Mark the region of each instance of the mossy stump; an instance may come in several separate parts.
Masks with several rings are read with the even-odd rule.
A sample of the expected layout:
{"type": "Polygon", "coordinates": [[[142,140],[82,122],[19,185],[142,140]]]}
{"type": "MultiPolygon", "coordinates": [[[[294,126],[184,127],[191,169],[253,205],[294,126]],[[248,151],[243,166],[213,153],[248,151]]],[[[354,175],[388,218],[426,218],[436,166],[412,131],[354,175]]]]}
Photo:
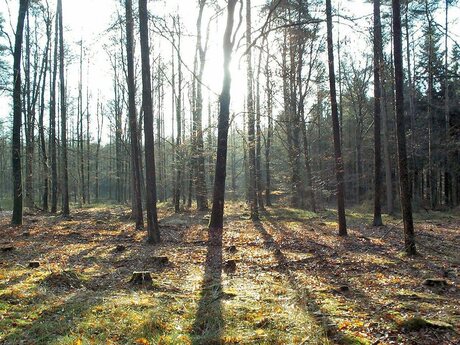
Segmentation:
{"type": "Polygon", "coordinates": [[[421,317],[415,317],[402,321],[401,326],[405,329],[409,331],[417,331],[424,328],[428,328],[449,329],[453,329],[453,326],[450,324],[442,321],[425,319],[421,317]]]}
{"type": "Polygon", "coordinates": [[[150,272],[148,271],[136,271],[132,273],[132,276],[129,282],[134,285],[147,285],[152,283],[152,277],[150,272]]]}

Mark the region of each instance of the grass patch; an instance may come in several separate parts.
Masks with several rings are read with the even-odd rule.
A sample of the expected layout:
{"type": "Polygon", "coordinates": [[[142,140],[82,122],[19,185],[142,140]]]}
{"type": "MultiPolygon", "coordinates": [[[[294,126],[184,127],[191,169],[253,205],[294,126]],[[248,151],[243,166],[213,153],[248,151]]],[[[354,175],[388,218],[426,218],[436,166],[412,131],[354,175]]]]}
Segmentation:
{"type": "Polygon", "coordinates": [[[285,207],[279,207],[273,206],[275,207],[267,207],[271,218],[275,220],[283,220],[300,221],[304,221],[313,219],[319,216],[317,213],[311,211],[293,208],[285,207]]]}

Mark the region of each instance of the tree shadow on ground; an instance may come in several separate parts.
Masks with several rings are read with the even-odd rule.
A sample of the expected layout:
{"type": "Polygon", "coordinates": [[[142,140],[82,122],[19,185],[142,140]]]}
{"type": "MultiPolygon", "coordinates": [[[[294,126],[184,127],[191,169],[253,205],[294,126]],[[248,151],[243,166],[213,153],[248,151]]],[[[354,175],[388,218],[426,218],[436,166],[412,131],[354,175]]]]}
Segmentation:
{"type": "Polygon", "coordinates": [[[220,340],[224,324],[221,299],[222,295],[222,236],[223,232],[221,228],[208,229],[208,237],[207,250],[205,262],[203,282],[201,288],[200,298],[191,334],[193,342],[193,344],[221,344],[220,340]]]}
{"type": "Polygon", "coordinates": [[[337,327],[332,322],[325,313],[322,312],[321,307],[317,302],[311,292],[301,284],[293,273],[289,270],[288,260],[281,250],[280,246],[266,229],[261,221],[255,221],[254,226],[256,229],[262,236],[264,240],[264,245],[269,249],[274,250],[274,256],[278,262],[278,266],[280,269],[280,273],[286,277],[289,284],[296,294],[297,304],[308,314],[314,317],[314,318],[327,336],[336,335],[340,338],[340,333],[337,327]]]}
{"type": "Polygon", "coordinates": [[[49,344],[61,338],[70,335],[71,331],[91,308],[101,302],[102,296],[95,295],[93,291],[85,290],[81,290],[74,292],[67,290],[62,293],[71,294],[62,302],[47,308],[46,307],[47,302],[43,302],[45,307],[38,317],[34,317],[32,322],[18,322],[12,332],[2,339],[1,344],[49,344]]]}
{"type": "MultiPolygon", "coordinates": [[[[308,239],[300,239],[300,244],[311,248],[314,255],[311,262],[301,263],[299,267],[307,274],[316,275],[320,272],[327,283],[337,287],[343,284],[347,289],[345,293],[333,288],[326,294],[335,300],[342,300],[351,306],[356,313],[372,313],[374,318],[386,317],[387,313],[393,311],[410,313],[414,311],[411,303],[401,304],[400,298],[392,288],[386,291],[380,286],[371,283],[373,289],[377,288],[382,292],[378,295],[368,293],[369,283],[366,279],[360,281],[353,278],[365,275],[369,272],[381,272],[395,279],[399,278],[398,287],[424,292],[424,287],[415,287],[410,283],[405,281],[405,277],[409,276],[414,279],[420,279],[424,274],[417,266],[418,260],[426,261],[421,257],[409,258],[405,260],[390,254],[390,244],[372,244],[367,240],[359,241],[359,236],[354,235],[340,240],[340,245],[336,248],[332,246],[325,250],[324,245],[315,246],[315,242],[308,239]],[[363,263],[356,258],[366,253],[371,254],[378,262],[366,262],[366,268],[359,267],[363,263]]],[[[273,238],[279,238],[279,233],[283,234],[290,231],[282,224],[272,221],[267,214],[268,228],[275,230],[273,234],[264,235],[262,231],[269,232],[256,226],[262,233],[268,244],[274,249],[273,238]]],[[[275,256],[279,262],[286,262],[279,267],[284,267],[293,288],[295,287],[295,276],[291,278],[293,274],[291,264],[281,251],[286,247],[275,242],[275,247],[279,249],[275,251],[275,256]]],[[[390,336],[393,340],[397,341],[399,335],[404,334],[404,329],[395,328],[390,336]]],[[[449,338],[449,331],[440,330],[435,333],[441,339],[449,338]]],[[[335,334],[339,342],[343,335],[337,332],[335,326],[330,333],[335,334]]],[[[419,339],[429,339],[429,333],[434,331],[430,330],[425,334],[419,333],[419,339]]],[[[374,332],[377,336],[379,331],[378,326],[374,332]]],[[[320,309],[322,303],[317,303],[320,309]]],[[[357,232],[362,235],[362,230],[357,232]]]]}

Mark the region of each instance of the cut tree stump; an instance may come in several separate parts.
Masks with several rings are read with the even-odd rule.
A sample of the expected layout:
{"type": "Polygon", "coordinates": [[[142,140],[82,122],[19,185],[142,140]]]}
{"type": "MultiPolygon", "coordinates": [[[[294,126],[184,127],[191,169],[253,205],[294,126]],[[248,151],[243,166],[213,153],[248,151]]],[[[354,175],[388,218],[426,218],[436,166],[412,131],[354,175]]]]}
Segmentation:
{"type": "Polygon", "coordinates": [[[227,260],[224,265],[223,269],[225,273],[234,273],[236,270],[236,261],[234,260],[227,260]]]}
{"type": "Polygon", "coordinates": [[[442,278],[428,278],[423,281],[423,285],[431,287],[446,287],[448,284],[446,280],[442,278]]]}
{"type": "Polygon", "coordinates": [[[169,261],[168,257],[164,256],[154,256],[153,258],[152,256],[151,262],[156,265],[161,266],[166,265],[170,262],[169,261]]]}
{"type": "Polygon", "coordinates": [[[349,286],[347,285],[343,285],[339,287],[339,290],[342,292],[349,292],[350,290],[349,286]]]}
{"type": "Polygon", "coordinates": [[[29,268],[36,268],[40,267],[40,262],[38,261],[30,261],[28,265],[29,268]]]}
{"type": "Polygon", "coordinates": [[[132,276],[129,282],[133,284],[134,285],[141,285],[150,284],[152,283],[152,279],[151,274],[149,271],[136,271],[132,273],[132,276]]]}
{"type": "Polygon", "coordinates": [[[127,248],[123,245],[117,245],[115,249],[113,250],[116,252],[120,252],[118,253],[125,251],[126,249],[127,248]]]}
{"type": "Polygon", "coordinates": [[[10,252],[14,250],[15,249],[13,245],[8,245],[0,247],[0,251],[5,252],[10,252]]]}
{"type": "Polygon", "coordinates": [[[227,250],[229,253],[236,253],[237,251],[237,249],[235,245],[232,245],[228,247],[227,250]]]}

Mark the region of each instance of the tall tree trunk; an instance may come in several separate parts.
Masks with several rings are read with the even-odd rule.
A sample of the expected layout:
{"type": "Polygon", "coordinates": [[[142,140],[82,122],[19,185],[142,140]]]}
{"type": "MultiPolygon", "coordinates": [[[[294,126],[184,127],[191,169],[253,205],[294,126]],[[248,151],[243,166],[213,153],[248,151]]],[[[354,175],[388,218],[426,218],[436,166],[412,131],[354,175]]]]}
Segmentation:
{"type": "Polygon", "coordinates": [[[272,206],[271,195],[271,176],[270,165],[271,145],[273,129],[273,107],[272,102],[273,92],[271,82],[270,58],[269,45],[268,42],[266,46],[267,52],[267,56],[265,66],[266,88],[266,102],[268,122],[266,139],[265,142],[265,161],[266,179],[265,190],[266,206],[272,206]]]}
{"type": "Polygon", "coordinates": [[[178,88],[176,96],[176,130],[177,128],[176,143],[175,142],[176,149],[175,180],[174,187],[175,185],[174,196],[174,203],[175,213],[180,213],[180,200],[182,188],[183,187],[182,180],[182,169],[183,157],[182,152],[183,150],[181,146],[182,142],[182,70],[180,54],[181,40],[180,23],[178,19],[177,23],[178,33],[177,57],[178,83],[178,88]]]}
{"type": "MultiPolygon", "coordinates": [[[[256,133],[256,173],[257,195],[257,201],[259,209],[264,210],[263,189],[262,170],[261,165],[262,149],[261,114],[261,104],[260,100],[261,96],[260,87],[260,76],[262,65],[262,54],[263,50],[261,48],[259,51],[259,57],[257,69],[256,80],[256,121],[255,125],[256,133]]],[[[262,47],[264,44],[262,42],[262,47]]]]}
{"type": "Polygon", "coordinates": [[[289,89],[288,94],[289,110],[288,114],[289,118],[288,123],[288,132],[290,136],[290,160],[291,168],[292,204],[293,207],[304,207],[303,189],[303,185],[300,173],[300,118],[298,110],[297,93],[298,86],[297,83],[297,64],[296,62],[299,57],[295,34],[291,30],[289,33],[289,66],[288,79],[289,89]]]}
{"type": "Polygon", "coordinates": [[[125,0],[126,20],[126,51],[127,65],[128,103],[129,121],[131,148],[131,162],[132,174],[133,196],[133,207],[132,212],[136,222],[136,228],[139,229],[143,228],[143,214],[141,196],[141,187],[140,182],[141,178],[140,173],[138,129],[135,100],[134,63],[134,41],[133,28],[134,24],[132,12],[132,0],[125,0]]]}
{"type": "Polygon", "coordinates": [[[60,73],[60,97],[61,119],[61,148],[62,162],[61,160],[62,168],[61,170],[62,174],[62,210],[63,216],[69,216],[70,212],[69,203],[69,192],[68,169],[68,161],[67,138],[67,115],[65,78],[64,61],[64,46],[63,29],[62,6],[62,0],[58,0],[58,11],[59,33],[59,57],[60,61],[59,65],[60,73]]]}
{"type": "Polygon", "coordinates": [[[251,13],[251,0],[246,0],[246,50],[247,78],[247,102],[248,124],[247,137],[248,135],[248,146],[249,168],[249,177],[248,190],[250,209],[250,216],[252,220],[256,220],[259,218],[259,214],[257,200],[257,187],[256,164],[255,124],[255,117],[253,85],[252,53],[252,43],[251,34],[252,30],[251,13]]]}
{"type": "Polygon", "coordinates": [[[17,26],[15,36],[15,40],[13,68],[13,81],[14,85],[13,94],[13,120],[12,143],[12,161],[13,181],[14,199],[13,204],[12,225],[21,225],[22,221],[23,204],[22,193],[21,155],[21,125],[22,115],[21,84],[21,56],[23,37],[23,32],[25,16],[28,9],[29,0],[21,0],[19,10],[17,26]]]}
{"type": "Polygon", "coordinates": [[[217,155],[214,182],[213,201],[211,217],[209,225],[209,229],[223,229],[223,223],[226,173],[227,149],[227,144],[229,124],[230,91],[231,83],[230,65],[234,43],[234,39],[232,35],[234,20],[234,13],[237,0],[228,0],[227,9],[228,11],[226,29],[225,29],[223,46],[224,54],[224,79],[221,94],[219,99],[220,107],[219,111],[218,130],[217,155]]]}
{"type": "Polygon", "coordinates": [[[405,135],[404,110],[403,87],[402,49],[401,17],[400,16],[400,0],[392,0],[394,44],[394,64],[395,86],[395,106],[396,118],[398,155],[400,186],[400,197],[403,216],[405,241],[405,250],[408,255],[415,255],[416,251],[411,202],[410,185],[407,168],[406,140],[405,135]]]}
{"type": "Polygon", "coordinates": [[[449,74],[448,65],[448,16],[449,0],[445,0],[445,27],[444,48],[445,52],[444,71],[444,94],[445,102],[444,106],[445,126],[445,138],[444,142],[446,143],[445,154],[445,168],[444,179],[445,183],[444,194],[445,204],[450,207],[453,207],[454,203],[453,196],[453,182],[452,163],[449,159],[450,152],[451,148],[450,141],[450,126],[449,91],[448,72],[449,74]]]}
{"type": "Polygon", "coordinates": [[[337,189],[338,218],[339,230],[339,236],[346,236],[347,232],[345,212],[345,206],[344,167],[341,150],[340,133],[340,128],[337,105],[334,63],[332,28],[332,11],[331,0],[326,0],[327,30],[327,39],[328,61],[330,93],[334,143],[334,148],[336,167],[337,189]]]}
{"type": "Polygon", "coordinates": [[[197,210],[207,210],[208,208],[207,192],[205,166],[204,149],[202,122],[203,103],[202,86],[202,79],[206,60],[209,32],[209,25],[208,27],[205,45],[203,46],[202,40],[202,19],[204,7],[206,3],[206,0],[199,0],[199,13],[196,26],[197,26],[197,31],[196,54],[199,58],[198,71],[198,75],[194,82],[194,86],[196,89],[196,96],[194,100],[193,123],[193,133],[194,143],[192,149],[194,170],[195,190],[197,205],[197,210]]]}
{"type": "Polygon", "coordinates": [[[411,68],[410,46],[409,33],[409,20],[408,16],[409,10],[409,2],[407,2],[406,7],[405,15],[406,27],[406,50],[407,70],[409,89],[409,109],[410,123],[409,121],[410,129],[410,152],[412,164],[412,193],[413,199],[417,205],[418,201],[419,203],[420,198],[418,184],[418,162],[415,153],[414,135],[415,129],[415,87],[413,83],[411,68]]]}
{"type": "MultiPolygon", "coordinates": [[[[126,200],[123,197],[122,181],[123,177],[122,172],[123,168],[122,153],[122,136],[123,132],[122,123],[122,109],[120,95],[120,88],[118,84],[118,68],[117,55],[116,53],[114,59],[112,63],[114,71],[114,77],[113,86],[114,94],[115,138],[116,182],[116,199],[118,203],[126,200]]],[[[99,99],[98,104],[97,115],[99,111],[99,99]]],[[[99,128],[99,118],[97,118],[98,124],[98,130],[99,128]]],[[[96,188],[96,192],[98,196],[98,190],[96,188]]],[[[96,160],[96,166],[98,163],[96,160]]],[[[97,195],[96,199],[98,199],[97,195]]]]}
{"type": "MultiPolygon", "coordinates": [[[[96,147],[95,166],[95,197],[96,201],[99,201],[100,193],[99,170],[99,156],[102,136],[102,132],[104,116],[102,108],[102,105],[99,104],[99,100],[98,100],[96,113],[97,127],[97,143],[96,147]],[[100,108],[100,113],[99,111],[100,108]]],[[[119,180],[117,180],[117,188],[118,186],[119,180]]],[[[118,165],[118,160],[117,162],[117,167],[118,165]]]]}
{"type": "Polygon", "coordinates": [[[46,146],[44,123],[45,98],[46,80],[46,74],[48,69],[49,57],[50,46],[51,40],[51,25],[52,25],[49,11],[49,7],[47,7],[46,28],[46,37],[47,41],[45,49],[45,53],[43,59],[44,62],[43,67],[43,80],[41,94],[39,121],[39,132],[41,151],[43,170],[43,183],[42,202],[42,206],[43,210],[47,212],[49,208],[48,198],[49,194],[49,167],[48,156],[46,146]]]}
{"type": "MultiPolygon", "coordinates": [[[[33,96],[34,90],[31,90],[31,62],[30,21],[30,15],[28,11],[26,15],[25,56],[25,66],[24,70],[25,78],[24,82],[25,84],[24,90],[26,103],[25,105],[24,118],[25,156],[25,197],[24,201],[25,207],[32,208],[34,205],[34,199],[32,175],[34,152],[34,139],[35,117],[33,101],[33,96]]],[[[35,81],[32,86],[35,89],[35,81]]],[[[35,71],[37,66],[33,66],[35,71]]]]}
{"type": "Polygon", "coordinates": [[[57,210],[58,181],[57,162],[57,150],[56,143],[57,145],[56,128],[56,87],[58,64],[58,17],[56,14],[55,23],[55,37],[54,41],[53,64],[53,69],[50,75],[51,76],[50,87],[50,102],[49,137],[51,168],[51,212],[56,214],[57,210]]]}
{"type": "Polygon", "coordinates": [[[148,243],[158,243],[160,240],[160,235],[158,223],[157,208],[156,174],[155,167],[154,146],[153,123],[153,105],[151,87],[151,78],[149,48],[149,36],[147,4],[147,0],[139,0],[139,14],[140,36],[141,49],[142,69],[142,82],[143,86],[142,93],[142,101],[144,112],[144,128],[145,150],[145,163],[146,185],[146,200],[148,243]]]}
{"type": "Polygon", "coordinates": [[[77,136],[77,142],[79,161],[80,189],[79,194],[80,192],[79,203],[82,204],[86,204],[85,187],[84,159],[83,142],[83,102],[82,85],[83,51],[83,42],[81,39],[80,44],[80,58],[79,63],[80,69],[79,73],[78,98],[78,104],[79,108],[78,113],[77,136]]]}
{"type": "Polygon", "coordinates": [[[384,161],[385,179],[386,206],[387,213],[391,215],[394,213],[393,200],[393,184],[391,164],[391,160],[389,148],[390,145],[389,140],[389,135],[388,122],[387,113],[388,115],[387,106],[387,99],[385,89],[383,84],[383,80],[381,80],[381,86],[380,84],[381,94],[381,110],[382,126],[383,150],[384,161]]]}
{"type": "Polygon", "coordinates": [[[382,67],[382,58],[380,54],[382,42],[381,31],[380,8],[380,0],[374,0],[374,7],[373,11],[374,21],[374,43],[373,41],[374,49],[374,211],[373,226],[381,226],[383,225],[381,213],[381,139],[380,135],[381,113],[381,106],[380,79],[382,67]]]}
{"type": "Polygon", "coordinates": [[[427,64],[428,72],[427,108],[428,126],[428,155],[429,165],[428,169],[429,179],[428,178],[429,186],[429,197],[431,209],[435,209],[438,203],[437,196],[437,182],[436,175],[437,173],[435,169],[433,153],[434,149],[434,138],[435,134],[434,131],[435,121],[433,107],[433,86],[434,82],[433,63],[434,52],[433,41],[433,31],[431,15],[429,11],[428,0],[425,0],[425,13],[428,25],[428,66],[427,64]]]}
{"type": "Polygon", "coordinates": [[[307,125],[304,112],[304,106],[302,101],[299,109],[302,122],[302,126],[303,148],[304,160],[307,184],[307,194],[309,201],[311,211],[316,212],[316,202],[315,195],[313,187],[313,182],[311,168],[310,159],[310,155],[308,151],[308,144],[307,125]]]}

